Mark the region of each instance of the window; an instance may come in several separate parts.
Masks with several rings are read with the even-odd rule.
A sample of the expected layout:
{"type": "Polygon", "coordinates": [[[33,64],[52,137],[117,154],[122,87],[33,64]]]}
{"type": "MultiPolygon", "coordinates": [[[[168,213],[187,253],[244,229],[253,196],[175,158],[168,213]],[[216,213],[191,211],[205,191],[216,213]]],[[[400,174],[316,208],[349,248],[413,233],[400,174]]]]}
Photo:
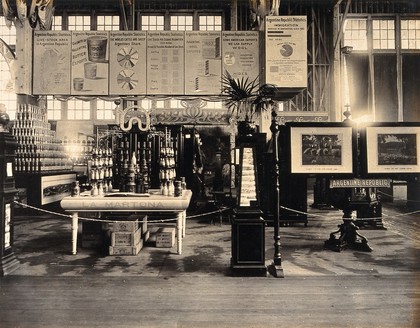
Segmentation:
{"type": "Polygon", "coordinates": [[[98,15],[97,18],[97,30],[106,30],[104,31],[119,30],[120,28],[120,17],[115,15],[98,15]]]}
{"type": "Polygon", "coordinates": [[[48,120],[61,120],[62,115],[61,114],[61,105],[62,105],[61,101],[55,99],[51,96],[47,96],[47,112],[48,120]]]}
{"type": "Polygon", "coordinates": [[[159,15],[142,15],[141,18],[141,30],[164,30],[164,17],[163,15],[157,16],[159,15]]]}
{"type": "Polygon", "coordinates": [[[345,21],[344,34],[344,46],[352,46],[354,50],[367,50],[367,19],[349,19],[345,21]]]}
{"type": "Polygon", "coordinates": [[[193,30],[193,16],[191,15],[186,16],[184,15],[179,15],[174,16],[170,16],[170,30],[189,31],[193,30]]]}
{"type": "Polygon", "coordinates": [[[220,16],[200,16],[199,19],[199,30],[216,31],[221,31],[222,29],[222,17],[220,16]]]}
{"type": "Polygon", "coordinates": [[[91,117],[90,112],[90,108],[91,102],[89,101],[83,101],[75,99],[72,99],[67,101],[67,119],[70,120],[90,120],[91,117]]]}
{"type": "Polygon", "coordinates": [[[213,109],[222,109],[223,107],[223,102],[221,101],[208,101],[204,107],[204,108],[213,109]]]}
{"type": "Polygon", "coordinates": [[[395,49],[395,23],[393,19],[391,20],[373,20],[372,25],[372,29],[373,49],[395,49]]]}
{"type": "MultiPolygon", "coordinates": [[[[0,53],[0,103],[4,104],[6,108],[6,112],[11,120],[14,120],[17,106],[17,101],[15,92],[13,88],[13,82],[11,79],[11,75],[9,66],[5,58],[0,53]]],[[[13,23],[11,28],[7,27],[6,22],[4,17],[0,17],[0,37],[11,49],[15,48],[16,42],[16,29],[13,23]]]]}
{"type": "Polygon", "coordinates": [[[6,24],[6,21],[4,17],[0,16],[0,36],[9,46],[13,46],[16,45],[16,29],[13,22],[10,30],[9,28],[6,24]]]}
{"type": "Polygon", "coordinates": [[[53,16],[53,20],[51,29],[54,30],[62,30],[62,16],[53,16]]]}
{"type": "Polygon", "coordinates": [[[96,104],[97,106],[96,114],[96,118],[99,120],[111,120],[115,119],[114,110],[116,106],[113,101],[112,103],[111,101],[106,101],[98,99],[96,104]]]}
{"type": "Polygon", "coordinates": [[[79,16],[69,16],[68,19],[68,30],[77,31],[82,31],[91,30],[91,17],[89,16],[77,15],[79,16]]]}
{"type": "Polygon", "coordinates": [[[401,48],[404,49],[420,49],[420,19],[405,19],[401,20],[401,48]]]}

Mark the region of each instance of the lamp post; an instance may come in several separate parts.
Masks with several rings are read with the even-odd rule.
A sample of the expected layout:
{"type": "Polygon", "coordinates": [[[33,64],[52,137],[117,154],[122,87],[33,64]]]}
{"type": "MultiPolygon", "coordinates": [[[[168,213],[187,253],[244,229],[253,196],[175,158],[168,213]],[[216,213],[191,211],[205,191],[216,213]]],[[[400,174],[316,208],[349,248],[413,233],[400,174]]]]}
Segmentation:
{"type": "Polygon", "coordinates": [[[279,234],[280,226],[280,184],[279,180],[280,172],[280,166],[278,145],[279,127],[276,120],[277,114],[274,106],[273,105],[271,114],[272,118],[270,129],[272,134],[273,162],[274,171],[273,172],[273,176],[275,183],[275,197],[274,220],[274,256],[272,264],[268,267],[268,271],[274,276],[280,278],[284,278],[284,274],[283,269],[281,265],[280,238],[280,232],[279,234]]]}

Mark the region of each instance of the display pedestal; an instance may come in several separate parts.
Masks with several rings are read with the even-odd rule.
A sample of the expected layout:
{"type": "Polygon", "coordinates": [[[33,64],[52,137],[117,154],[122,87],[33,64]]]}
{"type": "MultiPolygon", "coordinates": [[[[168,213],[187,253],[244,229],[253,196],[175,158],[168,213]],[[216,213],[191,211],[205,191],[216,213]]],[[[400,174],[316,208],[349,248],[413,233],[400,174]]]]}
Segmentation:
{"type": "Polygon", "coordinates": [[[360,251],[371,252],[372,250],[368,244],[367,238],[358,233],[359,228],[355,224],[355,219],[352,215],[352,210],[343,210],[344,213],[343,218],[344,223],[338,225],[339,229],[331,234],[329,239],[325,241],[325,247],[338,252],[347,248],[355,249],[360,251]],[[335,235],[340,233],[340,237],[338,239],[335,235]]]}
{"type": "Polygon", "coordinates": [[[245,209],[237,208],[234,212],[234,216],[232,222],[232,234],[231,238],[232,246],[231,268],[234,275],[266,275],[267,270],[265,264],[265,222],[261,216],[262,212],[257,209],[245,209]]]}
{"type": "Polygon", "coordinates": [[[8,133],[0,131],[0,213],[0,276],[4,276],[9,274],[18,268],[19,263],[14,254],[13,249],[14,205],[14,196],[16,195],[17,191],[14,184],[14,161],[16,145],[15,139],[8,133]]]}
{"type": "Polygon", "coordinates": [[[255,134],[253,135],[239,136],[237,140],[237,147],[239,151],[239,160],[237,206],[233,212],[231,235],[232,249],[231,268],[234,275],[267,275],[267,270],[265,264],[265,222],[262,211],[260,209],[260,188],[259,181],[261,181],[259,165],[258,165],[265,140],[265,134],[255,134]]]}

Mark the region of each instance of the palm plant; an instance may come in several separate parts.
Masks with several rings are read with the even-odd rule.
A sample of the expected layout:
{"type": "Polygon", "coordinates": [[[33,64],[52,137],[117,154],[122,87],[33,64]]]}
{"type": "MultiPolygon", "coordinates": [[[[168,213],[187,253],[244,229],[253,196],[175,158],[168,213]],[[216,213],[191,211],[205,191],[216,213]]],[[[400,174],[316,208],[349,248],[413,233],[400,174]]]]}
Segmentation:
{"type": "Polygon", "coordinates": [[[236,119],[252,122],[255,114],[260,113],[267,109],[267,104],[272,103],[270,96],[270,91],[275,86],[268,84],[259,85],[259,75],[254,79],[250,79],[249,77],[233,78],[229,72],[226,70],[222,77],[222,94],[226,97],[225,102],[226,105],[230,111],[231,117],[236,115],[236,119]]]}

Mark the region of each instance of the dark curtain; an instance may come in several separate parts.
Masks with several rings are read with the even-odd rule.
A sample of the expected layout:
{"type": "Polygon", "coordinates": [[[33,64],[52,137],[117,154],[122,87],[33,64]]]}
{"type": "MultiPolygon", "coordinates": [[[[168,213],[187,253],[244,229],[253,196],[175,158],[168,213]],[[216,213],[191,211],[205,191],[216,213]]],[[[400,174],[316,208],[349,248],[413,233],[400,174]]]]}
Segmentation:
{"type": "Polygon", "coordinates": [[[398,106],[397,83],[397,68],[396,55],[382,54],[380,55],[375,55],[374,59],[375,103],[376,115],[375,120],[378,122],[394,122],[398,120],[398,106]]]}
{"type": "Polygon", "coordinates": [[[408,54],[404,55],[403,54],[402,63],[403,95],[403,109],[404,121],[420,122],[420,55],[416,54],[408,54]]]}
{"type": "Polygon", "coordinates": [[[369,89],[368,85],[369,77],[369,72],[368,57],[365,55],[361,55],[355,54],[347,57],[347,64],[348,80],[350,96],[350,104],[351,108],[352,118],[353,119],[369,114],[368,107],[368,95],[369,89]]]}

